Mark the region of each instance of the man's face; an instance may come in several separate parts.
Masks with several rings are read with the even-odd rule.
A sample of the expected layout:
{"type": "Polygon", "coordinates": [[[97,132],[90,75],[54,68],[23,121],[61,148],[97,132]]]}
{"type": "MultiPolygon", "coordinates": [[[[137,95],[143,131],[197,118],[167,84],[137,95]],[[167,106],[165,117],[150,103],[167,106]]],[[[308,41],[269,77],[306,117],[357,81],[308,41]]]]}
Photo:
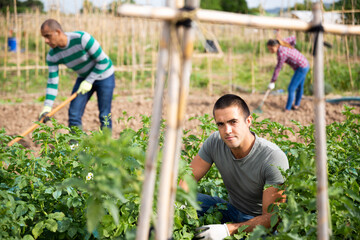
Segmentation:
{"type": "Polygon", "coordinates": [[[45,40],[45,43],[49,45],[52,49],[53,48],[57,47],[59,42],[60,36],[60,31],[51,30],[48,26],[45,25],[41,31],[41,33],[45,40]]]}
{"type": "Polygon", "coordinates": [[[245,139],[249,136],[249,128],[251,124],[252,119],[251,115],[245,119],[243,115],[241,110],[236,106],[232,106],[222,109],[218,109],[214,111],[214,116],[220,135],[222,139],[229,148],[233,150],[239,149],[244,145],[242,144],[249,139],[245,139]]]}

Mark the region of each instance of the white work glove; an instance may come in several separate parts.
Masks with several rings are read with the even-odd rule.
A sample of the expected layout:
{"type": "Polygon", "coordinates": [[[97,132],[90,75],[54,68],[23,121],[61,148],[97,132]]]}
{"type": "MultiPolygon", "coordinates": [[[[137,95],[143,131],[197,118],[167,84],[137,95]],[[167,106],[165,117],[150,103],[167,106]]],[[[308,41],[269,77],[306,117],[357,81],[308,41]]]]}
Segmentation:
{"type": "Polygon", "coordinates": [[[273,82],[269,83],[268,88],[268,89],[273,90],[275,88],[275,84],[276,83],[273,82]]]}
{"type": "Polygon", "coordinates": [[[213,224],[211,225],[205,225],[201,227],[196,228],[196,231],[199,233],[195,234],[195,235],[194,239],[213,240],[221,240],[229,236],[230,236],[230,234],[226,224],[213,224]]]}
{"type": "Polygon", "coordinates": [[[44,106],[42,111],[39,115],[39,120],[40,122],[42,118],[44,118],[43,122],[46,123],[46,121],[50,120],[50,118],[48,117],[44,117],[49,113],[50,113],[52,108],[48,106],[44,106]]]}
{"type": "Polygon", "coordinates": [[[92,84],[84,80],[85,81],[82,81],[77,92],[79,95],[79,93],[84,94],[90,91],[92,87],[92,84]]]}

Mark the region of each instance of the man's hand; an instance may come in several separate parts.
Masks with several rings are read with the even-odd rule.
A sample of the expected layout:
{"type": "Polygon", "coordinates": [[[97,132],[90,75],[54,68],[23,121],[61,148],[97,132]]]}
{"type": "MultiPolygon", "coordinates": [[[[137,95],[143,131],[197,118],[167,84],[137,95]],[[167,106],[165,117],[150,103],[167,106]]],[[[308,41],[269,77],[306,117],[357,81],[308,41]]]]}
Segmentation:
{"type": "Polygon", "coordinates": [[[90,91],[92,87],[92,84],[88,82],[85,80],[83,81],[82,81],[77,92],[79,95],[79,93],[84,94],[90,91]]]}
{"type": "Polygon", "coordinates": [[[275,88],[275,84],[276,83],[273,82],[269,83],[268,88],[268,89],[273,90],[275,88]]]}
{"type": "Polygon", "coordinates": [[[47,113],[50,113],[52,108],[48,106],[44,106],[42,111],[39,115],[39,120],[40,122],[42,118],[44,118],[43,122],[45,123],[49,120],[51,119],[45,115],[49,114],[47,113]]]}
{"type": "Polygon", "coordinates": [[[226,224],[213,224],[211,225],[205,225],[201,227],[197,228],[196,227],[197,235],[196,233],[194,239],[214,240],[221,240],[229,236],[230,236],[230,234],[226,224]]]}

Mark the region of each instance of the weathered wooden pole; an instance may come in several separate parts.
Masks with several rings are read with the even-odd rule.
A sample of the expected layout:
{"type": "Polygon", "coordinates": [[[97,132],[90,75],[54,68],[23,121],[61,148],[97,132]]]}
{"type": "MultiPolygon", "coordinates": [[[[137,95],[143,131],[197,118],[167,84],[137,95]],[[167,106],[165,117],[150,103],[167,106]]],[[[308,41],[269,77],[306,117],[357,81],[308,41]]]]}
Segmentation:
{"type": "MultiPolygon", "coordinates": [[[[190,78],[192,70],[192,57],[194,46],[195,34],[195,30],[193,25],[191,24],[183,26],[183,30],[182,53],[180,78],[179,99],[178,103],[177,124],[177,136],[176,140],[174,160],[172,174],[172,185],[170,189],[169,219],[168,220],[168,232],[167,239],[171,238],[172,236],[174,213],[174,206],[175,202],[177,185],[178,173],[178,168],[180,159],[182,142],[183,130],[187,101],[189,93],[190,78]]],[[[189,9],[195,9],[199,7],[199,0],[186,0],[185,7],[189,9]]]]}
{"type": "MultiPolygon", "coordinates": [[[[278,17],[257,16],[210,10],[198,9],[196,15],[197,19],[202,22],[208,22],[222,24],[229,24],[238,25],[262,29],[273,29],[303,31],[307,31],[312,25],[301,20],[278,17]]],[[[119,10],[120,14],[131,16],[164,20],[171,20],[177,18],[179,14],[181,14],[179,10],[173,9],[166,7],[161,7],[141,6],[129,4],[123,4],[119,10]]],[[[323,24],[325,32],[335,34],[358,35],[360,34],[360,25],[351,26],[353,25],[331,24],[323,24]]]]}
{"type": "MultiPolygon", "coordinates": [[[[166,240],[168,237],[168,223],[170,215],[169,211],[170,207],[171,190],[172,182],[173,166],[175,158],[177,135],[177,130],[178,120],[177,122],[179,95],[181,62],[180,61],[180,47],[178,39],[179,39],[179,29],[174,22],[171,25],[170,33],[171,37],[170,46],[170,59],[169,66],[168,89],[167,106],[166,125],[166,129],[160,177],[160,181],[157,206],[157,219],[155,240],[166,240]]],[[[175,3],[168,0],[168,6],[175,8],[175,3]]]]}
{"type": "MultiPolygon", "coordinates": [[[[327,163],[326,138],[325,104],[324,87],[324,75],[323,42],[323,31],[319,31],[315,33],[315,41],[314,46],[315,50],[314,69],[314,99],[315,107],[314,105],[315,117],[315,137],[317,180],[317,204],[318,216],[317,239],[322,240],[328,240],[330,232],[329,229],[329,213],[328,190],[327,163]]],[[[319,27],[322,23],[322,15],[320,2],[313,5],[313,18],[312,25],[319,27]]]]}
{"type": "Polygon", "coordinates": [[[143,240],[148,239],[149,233],[150,219],[152,212],[154,192],[156,176],[157,155],[158,151],[159,137],[162,114],[163,96],[165,80],[165,75],[167,68],[169,51],[168,50],[170,42],[170,20],[164,23],[162,35],[160,40],[155,83],[154,103],[153,104],[151,128],[149,136],[149,142],[146,154],[145,176],[145,180],[142,187],[141,203],[140,208],[140,213],[138,221],[138,229],[136,237],[136,240],[143,240]]]}

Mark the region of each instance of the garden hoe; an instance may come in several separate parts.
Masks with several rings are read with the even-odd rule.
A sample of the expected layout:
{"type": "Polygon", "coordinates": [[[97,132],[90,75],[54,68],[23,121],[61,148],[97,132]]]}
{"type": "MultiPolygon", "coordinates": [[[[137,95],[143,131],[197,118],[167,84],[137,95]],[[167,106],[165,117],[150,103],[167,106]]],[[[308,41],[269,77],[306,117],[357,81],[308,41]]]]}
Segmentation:
{"type": "MultiPolygon", "coordinates": [[[[61,109],[78,96],[76,92],[73,94],[67,99],[45,116],[38,122],[42,123],[46,117],[50,117],[52,116],[61,109]]],[[[23,132],[20,136],[22,136],[23,137],[18,137],[9,142],[7,146],[11,146],[16,142],[17,142],[28,134],[30,133],[38,127],[39,127],[39,124],[34,123],[30,128],[23,132]]]]}
{"type": "Polygon", "coordinates": [[[269,89],[268,88],[265,94],[263,99],[259,105],[254,111],[254,113],[262,113],[263,111],[262,112],[262,107],[265,101],[271,90],[269,89]]]}

